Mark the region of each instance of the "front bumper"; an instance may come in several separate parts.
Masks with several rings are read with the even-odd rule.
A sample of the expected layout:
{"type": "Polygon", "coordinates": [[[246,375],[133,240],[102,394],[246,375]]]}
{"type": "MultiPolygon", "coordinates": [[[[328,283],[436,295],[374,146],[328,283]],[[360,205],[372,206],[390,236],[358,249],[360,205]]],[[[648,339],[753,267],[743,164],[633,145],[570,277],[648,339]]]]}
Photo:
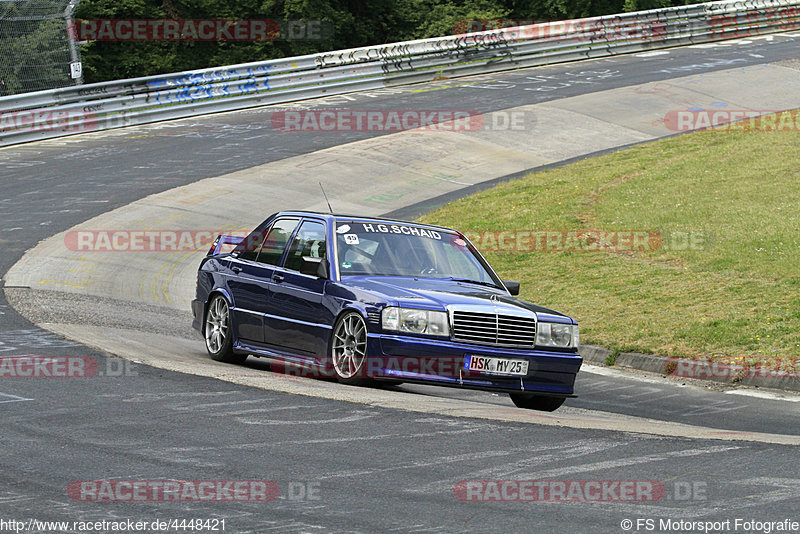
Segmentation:
{"type": "Polygon", "coordinates": [[[373,334],[368,336],[367,361],[368,376],[479,389],[515,392],[521,391],[558,396],[573,396],[574,382],[582,363],[582,357],[576,352],[561,352],[531,349],[519,349],[491,346],[473,345],[444,340],[395,335],[373,334]],[[467,355],[528,360],[528,373],[524,376],[514,376],[498,375],[464,370],[464,363],[467,355]]]}
{"type": "Polygon", "coordinates": [[[205,302],[201,300],[197,299],[192,299],[191,306],[193,315],[193,319],[192,326],[197,331],[202,333],[202,320],[204,315],[205,309],[205,302]]]}

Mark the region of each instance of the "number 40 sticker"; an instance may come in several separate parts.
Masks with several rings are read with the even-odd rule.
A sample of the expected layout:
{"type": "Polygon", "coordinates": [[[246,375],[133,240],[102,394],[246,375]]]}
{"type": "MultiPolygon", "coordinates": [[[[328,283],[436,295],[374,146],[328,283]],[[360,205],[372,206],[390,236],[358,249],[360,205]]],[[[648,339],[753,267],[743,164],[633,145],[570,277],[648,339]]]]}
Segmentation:
{"type": "Polygon", "coordinates": [[[345,241],[345,243],[351,245],[358,245],[359,243],[359,239],[357,235],[355,234],[346,234],[344,235],[345,241]]]}

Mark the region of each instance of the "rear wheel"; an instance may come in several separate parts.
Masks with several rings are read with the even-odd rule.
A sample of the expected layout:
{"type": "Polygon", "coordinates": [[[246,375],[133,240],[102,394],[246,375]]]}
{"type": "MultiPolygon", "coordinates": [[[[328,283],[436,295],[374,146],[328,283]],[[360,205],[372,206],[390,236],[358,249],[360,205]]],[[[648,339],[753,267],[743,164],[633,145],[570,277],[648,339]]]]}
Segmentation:
{"type": "Polygon", "coordinates": [[[215,295],[210,302],[206,315],[204,334],[207,350],[213,360],[227,363],[240,364],[246,360],[247,354],[234,354],[232,347],[232,338],[230,309],[225,298],[220,295],[215,295]]]}
{"type": "Polygon", "coordinates": [[[339,318],[333,330],[331,345],[331,362],[336,378],[343,383],[355,385],[366,385],[371,383],[370,379],[366,378],[366,365],[367,327],[361,315],[355,312],[349,312],[339,318]]]}
{"type": "Polygon", "coordinates": [[[510,398],[517,407],[534,410],[551,412],[556,410],[564,403],[565,399],[564,397],[554,397],[515,393],[510,393],[510,398]]]}

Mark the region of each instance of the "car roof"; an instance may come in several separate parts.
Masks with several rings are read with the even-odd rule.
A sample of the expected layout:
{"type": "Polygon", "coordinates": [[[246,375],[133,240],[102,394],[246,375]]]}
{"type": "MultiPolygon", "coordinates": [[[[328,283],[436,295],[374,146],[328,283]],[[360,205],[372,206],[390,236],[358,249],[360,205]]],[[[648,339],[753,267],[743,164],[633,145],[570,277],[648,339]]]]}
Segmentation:
{"type": "Polygon", "coordinates": [[[269,218],[288,215],[297,216],[313,216],[336,222],[340,221],[357,222],[397,223],[402,224],[441,230],[451,232],[456,231],[451,228],[441,226],[383,217],[377,216],[349,215],[345,214],[335,214],[302,210],[292,210],[290,211],[282,211],[275,214],[269,218]]]}

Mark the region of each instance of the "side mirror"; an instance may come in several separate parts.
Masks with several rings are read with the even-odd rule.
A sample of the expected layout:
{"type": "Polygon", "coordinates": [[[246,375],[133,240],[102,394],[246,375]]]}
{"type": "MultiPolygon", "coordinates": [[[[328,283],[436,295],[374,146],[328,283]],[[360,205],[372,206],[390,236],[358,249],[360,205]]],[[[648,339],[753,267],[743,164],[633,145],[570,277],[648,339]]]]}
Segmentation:
{"type": "Polygon", "coordinates": [[[299,272],[303,274],[314,276],[324,279],[328,279],[329,277],[328,261],[324,258],[305,256],[303,256],[299,272]]]}
{"type": "Polygon", "coordinates": [[[503,283],[511,295],[515,296],[519,295],[520,287],[520,283],[515,281],[505,281],[504,279],[503,283]]]}

